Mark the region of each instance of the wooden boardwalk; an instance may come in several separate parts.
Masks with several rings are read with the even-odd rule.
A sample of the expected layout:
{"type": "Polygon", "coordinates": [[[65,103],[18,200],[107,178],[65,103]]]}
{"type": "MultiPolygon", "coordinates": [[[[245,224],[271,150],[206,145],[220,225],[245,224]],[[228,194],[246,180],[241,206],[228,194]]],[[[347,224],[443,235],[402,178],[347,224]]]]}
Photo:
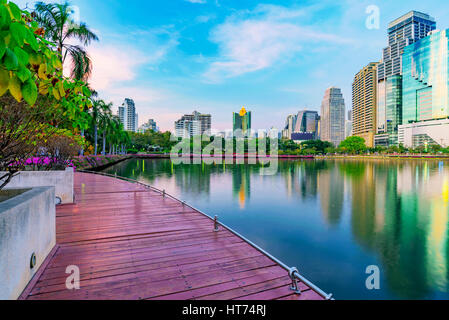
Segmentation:
{"type": "Polygon", "coordinates": [[[223,300],[237,299],[252,300],[289,299],[296,300],[323,300],[320,295],[301,282],[302,295],[295,295],[289,288],[291,281],[286,270],[227,230],[213,231],[213,221],[187,206],[137,184],[94,174],[75,173],[76,204],[57,207],[57,247],[22,294],[21,299],[58,300],[97,300],[110,299],[131,300],[137,299],[178,300],[194,299],[223,300]],[[66,289],[66,267],[73,265],[80,268],[80,290],[70,290],[66,289]]]}

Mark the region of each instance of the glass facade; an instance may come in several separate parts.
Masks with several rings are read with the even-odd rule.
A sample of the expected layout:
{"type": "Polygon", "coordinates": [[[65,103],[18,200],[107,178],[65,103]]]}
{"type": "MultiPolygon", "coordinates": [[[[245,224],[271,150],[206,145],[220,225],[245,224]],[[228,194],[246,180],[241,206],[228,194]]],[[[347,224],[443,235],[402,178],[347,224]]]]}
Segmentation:
{"type": "Polygon", "coordinates": [[[383,80],[379,82],[378,81],[377,90],[377,107],[376,111],[377,129],[377,134],[382,134],[386,132],[386,82],[387,81],[383,80]]]}
{"type": "Polygon", "coordinates": [[[403,110],[402,115],[404,124],[435,119],[449,118],[449,43],[448,39],[449,29],[437,32],[434,32],[429,36],[405,48],[403,58],[403,110]]]}
{"type": "Polygon", "coordinates": [[[326,90],[324,98],[322,102],[321,110],[320,137],[321,140],[330,142],[334,144],[337,148],[345,138],[345,103],[342,92],[340,88],[332,87],[326,90]]]}
{"type": "Polygon", "coordinates": [[[389,24],[388,33],[388,47],[384,48],[382,61],[379,65],[378,70],[378,81],[382,80],[393,75],[401,75],[402,56],[404,48],[410,44],[414,43],[420,39],[425,38],[429,32],[436,29],[436,23],[434,18],[424,13],[412,11],[399,18],[389,24]]]}
{"type": "Polygon", "coordinates": [[[389,137],[389,145],[398,145],[398,126],[402,124],[402,76],[395,75],[388,78],[386,82],[386,104],[385,108],[386,114],[386,132],[389,137]]]}
{"type": "Polygon", "coordinates": [[[233,113],[233,128],[234,132],[238,130],[241,130],[243,135],[245,135],[245,136],[249,134],[251,129],[251,112],[245,111],[247,110],[243,107],[239,113],[233,113]]]}
{"type": "Polygon", "coordinates": [[[315,138],[317,138],[319,117],[318,112],[314,111],[309,111],[305,110],[299,112],[296,118],[296,123],[294,132],[297,133],[311,133],[313,134],[315,138]]]}
{"type": "Polygon", "coordinates": [[[402,101],[402,87],[400,78],[403,73],[403,52],[409,45],[417,42],[421,39],[427,37],[428,33],[436,29],[436,24],[435,19],[427,14],[415,11],[411,11],[406,14],[391,22],[388,27],[388,47],[383,49],[382,60],[378,65],[377,106],[377,134],[381,135],[378,140],[383,146],[385,142],[385,135],[389,136],[388,140],[389,144],[398,145],[397,126],[402,123],[401,119],[402,115],[401,105],[402,101]]]}

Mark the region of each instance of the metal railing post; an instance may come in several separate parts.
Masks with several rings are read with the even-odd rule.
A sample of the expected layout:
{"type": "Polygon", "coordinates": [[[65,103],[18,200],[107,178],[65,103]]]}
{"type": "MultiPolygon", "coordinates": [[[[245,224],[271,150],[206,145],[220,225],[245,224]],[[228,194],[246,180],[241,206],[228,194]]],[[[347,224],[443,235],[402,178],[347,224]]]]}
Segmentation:
{"type": "Polygon", "coordinates": [[[214,232],[219,232],[220,228],[219,230],[218,216],[215,216],[214,219],[214,232]]]}
{"type": "Polygon", "coordinates": [[[292,283],[290,287],[290,290],[294,291],[295,294],[301,295],[302,293],[299,287],[298,280],[298,278],[299,272],[297,268],[294,267],[289,269],[289,275],[292,281],[292,283]]]}

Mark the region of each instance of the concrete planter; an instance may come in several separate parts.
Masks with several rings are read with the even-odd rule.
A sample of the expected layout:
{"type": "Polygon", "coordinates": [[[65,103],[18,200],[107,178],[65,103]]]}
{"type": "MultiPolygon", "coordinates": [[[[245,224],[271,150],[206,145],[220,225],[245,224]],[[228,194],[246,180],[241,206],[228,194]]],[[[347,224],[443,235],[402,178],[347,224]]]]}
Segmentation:
{"type": "Polygon", "coordinates": [[[6,187],[6,189],[13,189],[51,186],[55,187],[55,196],[60,198],[62,200],[62,204],[69,204],[74,202],[74,193],[73,189],[74,179],[74,168],[68,168],[64,171],[24,171],[15,176],[6,187]]]}
{"type": "Polygon", "coordinates": [[[18,195],[0,203],[0,300],[12,300],[18,298],[27,285],[56,244],[55,193],[55,187],[38,187],[26,191],[18,195]],[[34,263],[32,263],[32,257],[36,257],[34,263]]]}

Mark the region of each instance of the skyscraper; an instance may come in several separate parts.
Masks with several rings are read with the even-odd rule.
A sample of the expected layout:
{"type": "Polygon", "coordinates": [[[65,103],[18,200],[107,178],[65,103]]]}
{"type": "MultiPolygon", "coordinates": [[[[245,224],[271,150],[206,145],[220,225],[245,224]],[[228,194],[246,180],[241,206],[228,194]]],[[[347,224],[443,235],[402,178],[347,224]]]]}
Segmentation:
{"type": "Polygon", "coordinates": [[[449,29],[441,31],[435,31],[427,37],[405,48],[403,59],[403,84],[404,88],[403,95],[403,107],[402,112],[404,124],[412,122],[449,118],[449,29]]]}
{"type": "Polygon", "coordinates": [[[443,146],[449,145],[449,33],[449,29],[441,31],[433,31],[428,37],[424,38],[405,48],[403,58],[403,92],[402,99],[403,103],[402,112],[403,125],[399,126],[401,134],[401,142],[410,147],[417,147],[426,144],[439,144],[443,146]]]}
{"type": "Polygon", "coordinates": [[[345,138],[347,138],[353,135],[353,123],[352,110],[349,110],[348,113],[348,117],[345,123],[345,138]]]}
{"type": "Polygon", "coordinates": [[[320,136],[321,140],[331,142],[337,147],[338,147],[345,138],[345,102],[340,88],[332,87],[326,90],[322,104],[321,109],[320,136]]]}
{"type": "Polygon", "coordinates": [[[352,128],[353,135],[361,137],[365,139],[365,142],[368,147],[374,147],[374,137],[376,133],[376,114],[377,96],[376,92],[377,84],[377,63],[374,62],[369,64],[357,73],[354,79],[352,87],[352,115],[353,119],[352,128]]]}
{"type": "Polygon", "coordinates": [[[199,112],[195,111],[191,114],[184,115],[181,119],[175,122],[175,128],[176,136],[185,138],[204,134],[211,130],[211,114],[202,114],[199,112]]]}
{"type": "Polygon", "coordinates": [[[122,106],[119,106],[118,111],[118,116],[126,131],[135,132],[137,132],[138,128],[138,114],[136,113],[136,109],[134,101],[132,99],[126,98],[122,106]]]}
{"type": "Polygon", "coordinates": [[[297,118],[296,124],[294,132],[297,133],[309,133],[313,134],[313,139],[317,139],[318,137],[318,128],[319,116],[317,111],[314,111],[304,110],[299,112],[296,118],[297,118]]]}
{"type": "Polygon", "coordinates": [[[383,49],[383,58],[378,67],[378,81],[384,80],[389,77],[395,75],[402,75],[402,56],[405,47],[427,36],[429,32],[436,29],[436,20],[427,14],[415,11],[411,11],[388,24],[388,47],[383,49]]]}
{"type": "Polygon", "coordinates": [[[149,130],[151,130],[155,132],[159,132],[159,128],[158,128],[157,124],[154,119],[149,119],[147,123],[143,124],[139,129],[138,131],[142,133],[144,133],[149,130]]]}
{"type": "Polygon", "coordinates": [[[241,130],[243,135],[246,136],[250,133],[251,129],[251,112],[246,110],[243,106],[241,110],[239,113],[233,113],[233,129],[234,133],[237,130],[241,130]]]}
{"type": "Polygon", "coordinates": [[[286,120],[285,126],[283,132],[282,131],[283,138],[291,139],[291,138],[296,126],[297,116],[298,115],[289,115],[286,120]]]}
{"type": "Polygon", "coordinates": [[[402,122],[402,56],[405,47],[427,36],[430,31],[435,30],[436,26],[435,20],[427,14],[415,11],[411,11],[390,23],[388,27],[388,47],[384,48],[382,60],[378,65],[377,76],[378,85],[377,90],[377,130],[376,145],[394,145],[398,144],[398,127],[402,122]]]}

